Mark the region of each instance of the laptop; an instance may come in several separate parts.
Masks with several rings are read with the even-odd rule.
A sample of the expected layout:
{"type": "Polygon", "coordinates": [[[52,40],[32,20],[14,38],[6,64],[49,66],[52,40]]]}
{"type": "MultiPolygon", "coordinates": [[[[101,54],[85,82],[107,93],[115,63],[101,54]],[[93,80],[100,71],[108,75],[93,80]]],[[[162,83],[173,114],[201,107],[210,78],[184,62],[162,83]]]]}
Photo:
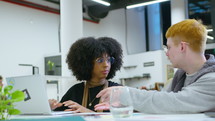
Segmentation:
{"type": "Polygon", "coordinates": [[[10,77],[6,78],[7,84],[13,86],[13,90],[19,90],[24,92],[25,93],[25,97],[24,101],[14,103],[17,109],[21,110],[21,114],[25,114],[32,115],[32,114],[41,115],[45,114],[46,115],[53,115],[69,113],[71,114],[72,112],[61,111],[59,112],[52,111],[49,104],[48,99],[46,88],[46,81],[44,76],[38,74],[38,75],[21,76],[17,77],[10,77]]]}

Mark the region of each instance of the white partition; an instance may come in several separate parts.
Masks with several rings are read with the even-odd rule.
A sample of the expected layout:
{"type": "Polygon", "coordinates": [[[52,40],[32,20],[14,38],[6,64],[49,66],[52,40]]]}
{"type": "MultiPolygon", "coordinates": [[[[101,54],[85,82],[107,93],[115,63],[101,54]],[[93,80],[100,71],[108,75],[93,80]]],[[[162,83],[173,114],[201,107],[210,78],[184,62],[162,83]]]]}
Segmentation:
{"type": "Polygon", "coordinates": [[[142,86],[144,86],[151,87],[149,86],[154,85],[155,82],[166,82],[167,80],[167,65],[171,65],[166,56],[163,50],[160,50],[156,51],[152,51],[138,54],[130,55],[129,55],[125,57],[123,67],[119,73],[118,73],[116,78],[117,78],[123,81],[122,83],[127,86],[129,86],[139,88],[142,86]],[[150,77],[148,78],[143,76],[143,74],[150,74],[150,77]]]}

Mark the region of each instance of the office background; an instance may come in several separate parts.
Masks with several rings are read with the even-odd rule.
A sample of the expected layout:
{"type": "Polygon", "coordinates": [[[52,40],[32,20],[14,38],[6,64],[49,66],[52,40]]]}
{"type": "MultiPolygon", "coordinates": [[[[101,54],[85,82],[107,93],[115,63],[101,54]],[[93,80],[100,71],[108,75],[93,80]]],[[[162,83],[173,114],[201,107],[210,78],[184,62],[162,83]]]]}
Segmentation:
{"type": "MultiPolygon", "coordinates": [[[[131,10],[126,13],[131,13],[126,16],[125,11],[123,8],[110,11],[107,16],[96,23],[83,20],[82,9],[82,1],[76,0],[77,1],[61,0],[60,6],[53,5],[52,7],[57,9],[61,8],[61,15],[59,14],[47,12],[3,1],[0,1],[0,13],[1,17],[0,22],[0,53],[1,57],[0,66],[0,74],[6,77],[14,76],[31,75],[32,73],[32,66],[39,67],[39,74],[45,74],[45,57],[61,56],[61,64],[62,74],[61,76],[66,78],[66,80],[70,79],[71,83],[66,88],[67,83],[63,84],[61,88],[66,87],[61,91],[63,93],[76,82],[72,74],[67,68],[65,61],[65,59],[68,49],[73,42],[82,37],[91,36],[97,37],[106,36],[112,37],[118,40],[122,45],[124,56],[124,63],[120,72],[117,72],[116,76],[113,80],[117,82],[126,84],[126,85],[138,88],[143,85],[148,87],[152,85],[156,82],[165,82],[167,79],[167,68],[170,64],[161,47],[163,43],[162,38],[163,34],[161,29],[161,33],[154,37],[151,45],[156,45],[151,47],[153,51],[143,52],[147,50],[145,43],[140,38],[144,37],[143,31],[139,27],[139,23],[137,17],[142,14],[140,9],[138,14],[136,9],[131,10]],[[27,64],[31,66],[20,66],[20,64],[27,64]],[[150,66],[143,66],[148,64],[150,66]]],[[[170,0],[171,8],[171,24],[175,23],[188,18],[187,11],[187,0],[170,0]]],[[[214,44],[210,44],[210,48],[215,48],[214,44]]],[[[158,11],[154,11],[155,14],[158,11]]],[[[156,33],[150,33],[153,35],[156,33]]]]}

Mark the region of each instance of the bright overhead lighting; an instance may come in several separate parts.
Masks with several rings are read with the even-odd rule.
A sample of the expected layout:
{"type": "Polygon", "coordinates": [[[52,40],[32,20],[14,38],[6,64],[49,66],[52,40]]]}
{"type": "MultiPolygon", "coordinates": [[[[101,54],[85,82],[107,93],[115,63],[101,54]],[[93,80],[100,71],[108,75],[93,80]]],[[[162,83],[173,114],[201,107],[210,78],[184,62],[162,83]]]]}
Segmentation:
{"type": "Polygon", "coordinates": [[[207,32],[212,32],[214,30],[212,29],[208,29],[207,32]]]}
{"type": "Polygon", "coordinates": [[[211,36],[207,36],[207,38],[213,40],[215,38],[211,36]]]}
{"type": "Polygon", "coordinates": [[[132,5],[127,6],[126,8],[129,9],[137,7],[144,6],[156,3],[168,1],[170,0],[154,0],[152,1],[146,2],[132,5]]]}
{"type": "Polygon", "coordinates": [[[107,2],[102,0],[92,0],[92,1],[102,4],[106,6],[110,6],[110,3],[107,2]]]}

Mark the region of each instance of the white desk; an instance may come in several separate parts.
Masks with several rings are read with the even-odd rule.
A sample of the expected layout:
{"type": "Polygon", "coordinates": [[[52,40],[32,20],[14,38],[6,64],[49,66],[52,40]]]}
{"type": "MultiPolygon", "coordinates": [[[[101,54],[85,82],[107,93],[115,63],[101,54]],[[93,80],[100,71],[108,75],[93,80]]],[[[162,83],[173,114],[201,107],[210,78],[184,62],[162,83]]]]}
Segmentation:
{"type": "Polygon", "coordinates": [[[85,117],[83,118],[87,121],[215,121],[215,118],[213,118],[209,117],[204,114],[179,114],[169,115],[171,114],[165,115],[160,115],[144,114],[135,114],[131,117],[127,118],[123,118],[114,120],[112,116],[110,115],[102,115],[99,117],[100,116],[90,117],[85,117]]]}
{"type": "MultiPolygon", "coordinates": [[[[204,114],[177,114],[171,115],[173,114],[161,115],[143,114],[142,113],[138,114],[136,113],[131,117],[127,118],[123,118],[114,120],[110,113],[82,113],[77,114],[73,114],[61,116],[57,115],[59,116],[13,116],[12,119],[25,119],[25,121],[30,121],[33,119],[38,119],[38,121],[42,121],[45,119],[43,118],[50,119],[53,121],[55,121],[55,119],[58,121],[59,121],[59,118],[62,118],[62,120],[65,120],[65,117],[81,116],[85,121],[215,121],[215,118],[213,118],[209,117],[204,114]]],[[[78,121],[82,121],[77,117],[73,119],[78,119],[78,121]]]]}

